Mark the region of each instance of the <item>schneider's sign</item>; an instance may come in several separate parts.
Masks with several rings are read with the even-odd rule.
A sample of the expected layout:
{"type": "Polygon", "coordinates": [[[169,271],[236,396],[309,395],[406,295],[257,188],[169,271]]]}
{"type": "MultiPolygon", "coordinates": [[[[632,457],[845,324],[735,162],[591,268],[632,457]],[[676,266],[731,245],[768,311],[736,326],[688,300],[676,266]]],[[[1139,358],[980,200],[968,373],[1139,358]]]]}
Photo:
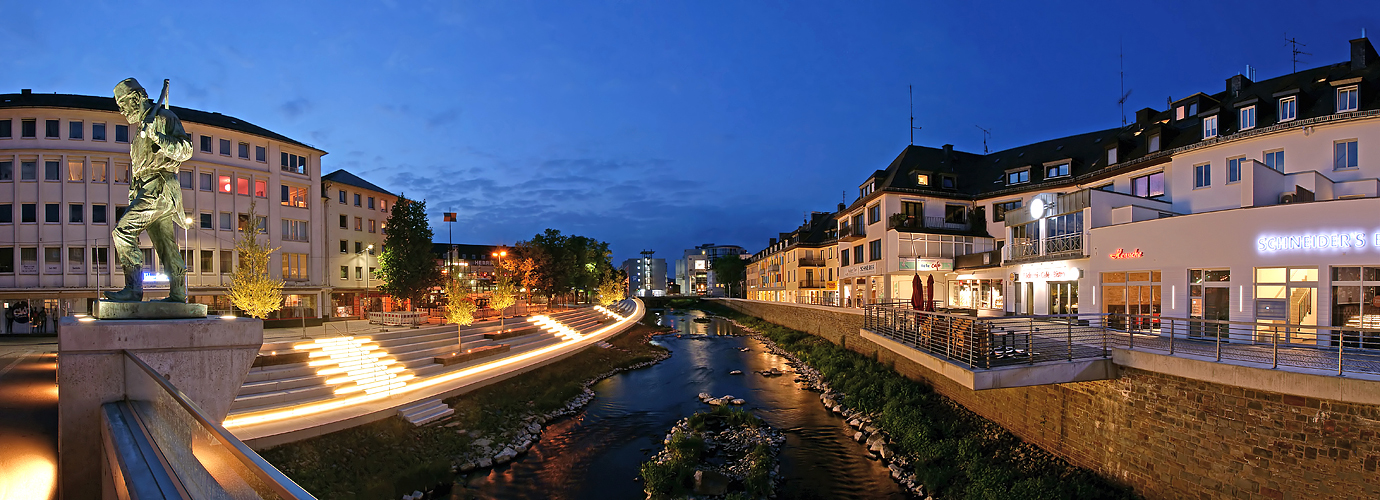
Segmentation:
{"type": "Polygon", "coordinates": [[[874,263],[861,264],[840,269],[839,277],[846,278],[861,275],[866,275],[875,273],[877,268],[875,261],[874,263]]]}
{"type": "Polygon", "coordinates": [[[1257,239],[1257,251],[1261,253],[1291,252],[1310,251],[1317,250],[1322,251],[1356,249],[1364,248],[1370,244],[1380,248],[1380,232],[1369,235],[1363,232],[1337,232],[1316,234],[1273,236],[1262,236],[1257,239]]]}
{"type": "Polygon", "coordinates": [[[954,264],[952,260],[948,259],[910,259],[908,260],[903,260],[899,262],[899,270],[950,271],[954,270],[954,264]]]}

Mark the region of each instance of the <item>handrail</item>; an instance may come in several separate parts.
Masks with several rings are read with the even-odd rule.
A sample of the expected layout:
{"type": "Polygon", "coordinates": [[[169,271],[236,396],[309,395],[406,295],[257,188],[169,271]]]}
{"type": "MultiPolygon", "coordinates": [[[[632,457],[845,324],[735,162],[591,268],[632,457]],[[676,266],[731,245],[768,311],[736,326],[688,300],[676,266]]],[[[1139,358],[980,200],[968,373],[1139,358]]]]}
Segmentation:
{"type": "Polygon", "coordinates": [[[145,372],[205,429],[222,444],[247,468],[282,498],[303,500],[315,498],[251,449],[245,444],[218,424],[208,419],[202,412],[188,397],[142,360],[128,351],[122,350],[122,354],[145,372]]]}

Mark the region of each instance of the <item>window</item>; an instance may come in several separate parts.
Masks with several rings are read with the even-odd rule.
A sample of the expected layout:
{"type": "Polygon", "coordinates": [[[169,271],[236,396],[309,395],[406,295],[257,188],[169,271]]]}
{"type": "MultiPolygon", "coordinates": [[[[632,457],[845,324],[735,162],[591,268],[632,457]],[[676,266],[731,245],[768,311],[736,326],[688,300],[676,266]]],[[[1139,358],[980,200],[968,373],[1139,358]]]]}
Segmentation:
{"type": "Polygon", "coordinates": [[[1010,185],[1029,182],[1029,169],[1025,169],[1020,171],[1010,172],[1007,173],[1007,184],[1010,185]]]}
{"type": "Polygon", "coordinates": [[[52,139],[59,139],[60,120],[51,119],[45,121],[45,138],[52,139]]]}
{"type": "Polygon", "coordinates": [[[1066,162],[1048,166],[1046,168],[1046,178],[1052,178],[1066,176],[1070,175],[1070,163],[1066,162]]]}
{"type": "Polygon", "coordinates": [[[255,160],[259,162],[266,162],[266,148],[262,146],[255,146],[255,160]]]}
{"type": "Polygon", "coordinates": [[[36,204],[30,203],[21,204],[21,223],[36,223],[36,204]]]}
{"type": "Polygon", "coordinates": [[[867,209],[868,215],[868,224],[873,224],[881,221],[881,213],[880,204],[871,206],[867,209]]]}
{"type": "Polygon", "coordinates": [[[115,209],[115,213],[116,215],[115,220],[117,221],[122,218],[126,211],[128,207],[124,205],[117,205],[115,209]]]}
{"type": "Polygon", "coordinates": [[[844,248],[839,251],[841,265],[850,265],[849,259],[849,255],[850,249],[844,248]]]}
{"type": "Polygon", "coordinates": [[[882,256],[882,241],[880,240],[873,240],[868,243],[869,249],[869,260],[874,261],[881,260],[882,256]]]}
{"type": "Polygon", "coordinates": [[[103,161],[91,161],[91,182],[105,183],[107,179],[107,163],[103,161]]]}
{"type": "Polygon", "coordinates": [[[1227,160],[1228,168],[1228,184],[1240,181],[1242,176],[1242,168],[1249,165],[1245,157],[1240,157],[1227,160]]]}
{"type": "Polygon", "coordinates": [[[385,199],[381,199],[380,202],[381,205],[380,210],[384,212],[388,212],[388,200],[385,199]]]}
{"type": "Polygon", "coordinates": [[[202,273],[214,273],[214,250],[200,250],[200,269],[202,273]]]}
{"type": "Polygon", "coordinates": [[[0,121],[0,139],[8,139],[12,138],[12,120],[7,118],[0,121]]]}
{"type": "Polygon", "coordinates": [[[219,154],[225,156],[230,156],[231,152],[231,141],[227,139],[219,139],[219,154]]]}
{"type": "Polygon", "coordinates": [[[341,229],[345,229],[348,227],[347,216],[345,215],[340,215],[339,218],[339,226],[341,229]]]}
{"type": "Polygon", "coordinates": [[[954,224],[965,224],[967,221],[967,207],[963,205],[947,204],[945,207],[945,223],[954,224]]]}
{"type": "Polygon", "coordinates": [[[1211,183],[1210,173],[1211,174],[1210,164],[1203,164],[1199,165],[1195,165],[1194,169],[1195,173],[1195,188],[1209,187],[1211,183]]]}
{"type": "Polygon", "coordinates": [[[107,205],[103,204],[92,204],[92,215],[91,222],[95,224],[107,224],[107,205]]]}
{"type": "Polygon", "coordinates": [[[854,254],[854,263],[859,264],[864,262],[863,245],[856,245],[853,250],[854,254]]]}
{"type": "Polygon", "coordinates": [[[103,123],[92,123],[92,141],[106,141],[106,125],[103,123]]]}
{"type": "Polygon", "coordinates": [[[21,180],[36,180],[37,176],[36,171],[36,161],[21,161],[21,180]]]}
{"type": "Polygon", "coordinates": [[[254,196],[261,198],[267,198],[267,185],[266,180],[254,180],[254,196]]]}
{"type": "Polygon", "coordinates": [[[357,193],[355,193],[353,198],[354,202],[354,206],[358,207],[361,206],[361,195],[357,193]]]}
{"type": "Polygon", "coordinates": [[[67,164],[67,181],[79,182],[84,180],[84,162],[80,160],[69,160],[67,164]]]}
{"type": "Polygon", "coordinates": [[[201,229],[214,230],[213,221],[213,214],[208,212],[204,212],[199,214],[199,228],[201,229]]]}
{"type": "Polygon", "coordinates": [[[349,270],[348,266],[340,266],[340,279],[344,280],[348,279],[349,275],[349,270]]]}
{"type": "Polygon", "coordinates": [[[283,205],[303,208],[307,208],[307,198],[308,188],[304,187],[298,187],[283,185],[281,187],[281,204],[283,205]]]}
{"type": "Polygon", "coordinates": [[[1160,141],[1161,137],[1160,134],[1154,134],[1149,137],[1148,144],[1148,152],[1156,152],[1160,150],[1160,141]]]}
{"type": "Polygon", "coordinates": [[[864,213],[857,213],[852,218],[852,227],[853,235],[858,236],[864,236],[866,232],[866,226],[864,223],[864,213]]]}
{"type": "Polygon", "coordinates": [[[1358,107],[1358,96],[1359,92],[1357,86],[1339,88],[1336,92],[1336,108],[1337,112],[1357,111],[1358,107]]]}
{"type": "Polygon", "coordinates": [[[61,166],[59,161],[45,161],[45,171],[44,180],[49,181],[61,181],[61,166]]]}
{"type": "Polygon", "coordinates": [[[210,173],[199,173],[199,189],[203,191],[214,191],[214,176],[210,173]]]}
{"type": "Polygon", "coordinates": [[[1296,97],[1287,97],[1279,99],[1279,121],[1282,122],[1292,120],[1296,118],[1297,106],[1297,101],[1296,97]]]}
{"type": "Polygon", "coordinates": [[[92,247],[92,257],[91,262],[93,267],[98,270],[102,271],[106,270],[109,262],[108,253],[108,248],[104,247],[92,247]]]}
{"type": "Polygon", "coordinates": [[[956,189],[956,178],[952,176],[947,175],[943,175],[941,178],[941,187],[944,189],[956,189]]]}
{"type": "Polygon", "coordinates": [[[230,213],[226,212],[222,212],[219,214],[220,224],[220,230],[233,230],[232,221],[232,217],[230,213]]]}
{"type": "Polygon", "coordinates": [[[13,204],[0,204],[0,223],[8,224],[13,223],[13,204]]]}
{"type": "Polygon", "coordinates": [[[221,274],[230,274],[233,270],[233,253],[229,250],[221,250],[220,253],[219,265],[221,274]]]}
{"type": "Polygon", "coordinates": [[[373,197],[368,197],[367,200],[367,208],[370,209],[375,209],[375,198],[373,197]]]}
{"type": "Polygon", "coordinates": [[[993,204],[993,221],[998,222],[1005,221],[1005,215],[1008,211],[1020,209],[1022,205],[1022,200],[1016,200],[1008,202],[993,204]]]}
{"type": "Polygon", "coordinates": [[[373,219],[369,219],[368,222],[368,232],[373,233],[377,232],[376,231],[376,221],[373,219]]]}
{"type": "Polygon", "coordinates": [[[115,124],[115,142],[122,143],[129,143],[129,130],[128,125],[120,124],[115,124]]]}
{"type": "Polygon", "coordinates": [[[338,192],[339,196],[339,203],[344,204],[348,203],[347,202],[347,194],[345,190],[341,190],[338,192]]]}
{"type": "Polygon", "coordinates": [[[52,274],[61,274],[62,272],[61,268],[62,262],[61,251],[61,247],[44,247],[44,255],[45,273],[52,274]]]}
{"type": "Polygon", "coordinates": [[[930,176],[927,174],[917,174],[917,184],[921,186],[928,186],[930,183],[930,176]]]}
{"type": "Polygon", "coordinates": [[[69,272],[76,274],[84,274],[85,254],[85,247],[68,247],[68,260],[69,272]]]}
{"type": "Polygon", "coordinates": [[[79,203],[69,204],[69,223],[84,223],[84,205],[79,203]]]}
{"type": "Polygon", "coordinates": [[[239,195],[248,196],[250,195],[250,179],[246,177],[237,177],[237,191],[239,195]]]}
{"type": "Polygon", "coordinates": [[[1107,165],[1115,165],[1118,161],[1118,154],[1117,147],[1110,147],[1112,148],[1107,148],[1106,153],[1107,165]]]}
{"type": "Polygon", "coordinates": [[[355,268],[355,279],[358,280],[362,280],[363,278],[362,272],[363,268],[359,266],[358,266],[356,267],[355,268]]]}
{"type": "Polygon", "coordinates": [[[356,217],[355,220],[355,225],[354,229],[357,231],[362,231],[363,229],[363,219],[360,217],[356,217]]]}
{"type": "Polygon", "coordinates": [[[874,191],[875,185],[871,183],[870,184],[860,187],[860,198],[865,197],[874,191]]]}
{"type": "Polygon", "coordinates": [[[1246,130],[1254,128],[1256,125],[1256,107],[1252,105],[1239,110],[1239,130],[1246,130]]]}
{"type": "Polygon", "coordinates": [[[307,157],[301,156],[284,152],[281,155],[281,170],[301,174],[307,174],[307,157]]]}
{"type": "Polygon", "coordinates": [[[25,138],[29,139],[36,138],[36,119],[23,119],[21,122],[21,138],[25,138]]]}
{"type": "Polygon", "coordinates": [[[20,261],[21,265],[20,272],[23,274],[37,274],[38,251],[36,247],[28,247],[26,248],[20,248],[20,261]]]}
{"type": "Polygon", "coordinates": [[[79,140],[83,139],[84,126],[84,122],[80,121],[69,121],[69,139],[75,140],[79,140]]]}
{"type": "Polygon", "coordinates": [[[60,204],[54,203],[45,204],[45,223],[60,223],[60,204]]]}
{"type": "Polygon", "coordinates": [[[13,161],[0,161],[0,181],[13,181],[13,161]]]}
{"type": "Polygon", "coordinates": [[[242,142],[238,144],[237,154],[239,158],[244,159],[249,159],[249,144],[242,142]]]}
{"type": "Polygon", "coordinates": [[[11,247],[0,248],[0,273],[14,273],[14,249],[11,247]]]}
{"type": "Polygon", "coordinates": [[[204,153],[213,153],[213,141],[212,137],[204,135],[200,135],[200,151],[204,153]]]}
{"type": "Polygon", "coordinates": [[[127,164],[122,164],[116,163],[113,172],[115,175],[115,183],[128,183],[130,175],[130,166],[127,164]]]}
{"type": "Polygon", "coordinates": [[[1217,117],[1216,115],[1207,117],[1203,120],[1202,131],[1202,139],[1209,139],[1218,136],[1217,117]]]}
{"type": "Polygon", "coordinates": [[[178,171],[178,178],[181,189],[193,189],[193,172],[189,171],[178,171]]]}
{"type": "Polygon", "coordinates": [[[228,175],[220,175],[218,184],[219,186],[219,192],[228,194],[233,192],[233,184],[232,177],[228,175]]]}
{"type": "Polygon", "coordinates": [[[358,241],[354,241],[354,252],[355,254],[359,254],[363,253],[363,247],[362,242],[358,241]]]}
{"type": "Polygon", "coordinates": [[[1357,157],[1358,141],[1354,139],[1350,140],[1334,142],[1334,170],[1354,168],[1358,167],[1358,161],[1357,157]]]}
{"type": "Polygon", "coordinates": [[[282,231],[282,239],[288,241],[308,241],[309,230],[310,231],[308,222],[295,220],[284,219],[281,221],[282,231]]]}
{"type": "Polygon", "coordinates": [[[1276,151],[1264,152],[1264,163],[1271,168],[1282,172],[1284,167],[1284,150],[1280,150],[1276,151]]]}
{"type": "Polygon", "coordinates": [[[1164,195],[1164,174],[1162,171],[1132,179],[1132,193],[1134,196],[1150,198],[1164,195]]]}
{"type": "Polygon", "coordinates": [[[348,241],[346,240],[340,240],[340,246],[339,244],[340,253],[345,254],[349,253],[348,252],[348,241]]]}

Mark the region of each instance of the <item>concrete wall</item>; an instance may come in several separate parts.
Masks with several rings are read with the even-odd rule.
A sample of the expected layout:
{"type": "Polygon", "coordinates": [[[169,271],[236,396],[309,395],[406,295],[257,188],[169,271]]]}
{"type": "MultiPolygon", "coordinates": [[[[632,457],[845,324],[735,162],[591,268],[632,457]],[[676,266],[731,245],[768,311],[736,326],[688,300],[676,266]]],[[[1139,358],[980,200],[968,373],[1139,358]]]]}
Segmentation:
{"type": "Polygon", "coordinates": [[[860,337],[862,315],[856,311],[743,301],[726,301],[734,309],[784,326],[818,335],[857,352],[876,357],[909,378],[926,383],[963,406],[999,424],[1033,444],[1130,487],[1148,499],[1309,498],[1380,498],[1380,405],[1297,396],[1194,379],[1136,368],[1121,367],[1119,379],[982,391],[974,391],[860,337]]]}

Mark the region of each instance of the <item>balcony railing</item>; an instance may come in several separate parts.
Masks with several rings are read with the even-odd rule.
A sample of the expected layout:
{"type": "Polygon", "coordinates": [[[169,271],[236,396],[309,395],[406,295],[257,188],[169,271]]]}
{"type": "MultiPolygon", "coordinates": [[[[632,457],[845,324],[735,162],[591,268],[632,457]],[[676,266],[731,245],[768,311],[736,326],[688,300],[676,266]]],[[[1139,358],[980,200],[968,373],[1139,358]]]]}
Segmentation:
{"type": "Polygon", "coordinates": [[[781,264],[772,264],[768,266],[768,272],[774,273],[779,272],[781,268],[781,264]]]}
{"type": "Polygon", "coordinates": [[[973,370],[1023,364],[1109,357],[1111,348],[1139,350],[1225,362],[1249,363],[1261,367],[1307,372],[1380,374],[1380,329],[1172,318],[1152,315],[1092,314],[979,318],[971,316],[915,311],[902,304],[866,305],[864,328],[907,346],[945,359],[973,370]]]}
{"type": "Polygon", "coordinates": [[[798,261],[798,267],[825,267],[825,259],[817,257],[813,257],[809,258],[800,258],[798,261]]]}
{"type": "Polygon", "coordinates": [[[1009,246],[1010,258],[1012,260],[1035,257],[1039,255],[1039,248],[1036,242],[1028,240],[1022,240],[1015,242],[1009,246]]]}
{"type": "Polygon", "coordinates": [[[1080,232],[1046,238],[1044,241],[1046,255],[1082,254],[1083,246],[1083,234],[1080,232]]]}
{"type": "Polygon", "coordinates": [[[855,226],[851,224],[845,224],[840,226],[838,239],[841,241],[855,241],[866,237],[866,229],[862,226],[855,226]]]}
{"type": "Polygon", "coordinates": [[[799,280],[798,284],[798,288],[803,289],[822,289],[826,287],[826,281],[824,280],[808,279],[810,280],[799,280]]]}
{"type": "Polygon", "coordinates": [[[973,229],[970,220],[958,221],[951,220],[944,217],[924,216],[909,216],[902,214],[894,214],[888,221],[888,229],[903,232],[919,232],[936,229],[958,231],[967,231],[973,229]]]}

